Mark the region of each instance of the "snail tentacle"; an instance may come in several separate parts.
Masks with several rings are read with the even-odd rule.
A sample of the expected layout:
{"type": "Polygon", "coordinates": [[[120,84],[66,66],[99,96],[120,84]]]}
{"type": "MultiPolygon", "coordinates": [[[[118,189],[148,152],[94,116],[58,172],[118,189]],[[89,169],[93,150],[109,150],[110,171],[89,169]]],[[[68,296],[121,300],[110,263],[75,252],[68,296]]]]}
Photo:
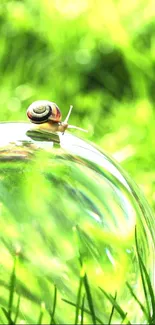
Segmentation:
{"type": "Polygon", "coordinates": [[[27,111],[27,115],[31,122],[35,124],[39,124],[38,128],[41,130],[45,130],[49,132],[60,132],[64,133],[67,128],[73,128],[82,131],[87,132],[87,131],[79,127],[73,125],[69,125],[68,122],[70,116],[72,111],[73,106],[71,105],[68,113],[64,121],[65,122],[61,122],[61,117],[62,115],[60,110],[56,103],[45,100],[39,100],[41,101],[36,101],[31,104],[28,108],[27,111]]]}

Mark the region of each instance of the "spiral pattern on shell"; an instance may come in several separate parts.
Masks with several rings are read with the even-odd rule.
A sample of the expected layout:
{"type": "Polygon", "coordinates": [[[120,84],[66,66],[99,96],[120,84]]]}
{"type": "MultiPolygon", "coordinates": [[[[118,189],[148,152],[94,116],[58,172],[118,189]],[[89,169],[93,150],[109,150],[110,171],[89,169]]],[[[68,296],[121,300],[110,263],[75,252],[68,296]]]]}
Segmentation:
{"type": "Polygon", "coordinates": [[[41,101],[36,101],[31,104],[28,108],[27,111],[27,115],[31,122],[38,124],[46,122],[50,119],[51,120],[55,122],[59,122],[61,119],[61,113],[59,108],[55,103],[47,101],[48,100],[39,100],[41,101]]]}

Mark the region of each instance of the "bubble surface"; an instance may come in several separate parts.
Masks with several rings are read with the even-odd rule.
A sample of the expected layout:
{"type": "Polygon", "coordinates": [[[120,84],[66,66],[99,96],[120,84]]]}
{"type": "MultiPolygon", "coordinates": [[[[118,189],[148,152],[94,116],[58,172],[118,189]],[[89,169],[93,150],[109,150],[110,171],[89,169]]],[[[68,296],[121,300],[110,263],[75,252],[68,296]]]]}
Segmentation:
{"type": "MultiPolygon", "coordinates": [[[[55,285],[57,289],[57,302],[55,317],[59,324],[75,323],[76,304],[82,262],[84,278],[81,296],[86,295],[85,309],[90,312],[85,312],[84,321],[85,325],[92,322],[92,313],[89,309],[89,297],[86,287],[86,280],[91,294],[97,322],[108,323],[112,306],[110,302],[103,293],[103,290],[114,297],[117,291],[117,301],[132,324],[145,322],[145,318],[126,284],[128,282],[141,302],[145,304],[144,293],[137,256],[135,240],[135,225],[137,230],[139,251],[150,276],[153,282],[154,266],[154,236],[155,224],[153,215],[142,193],[124,170],[111,158],[93,144],[85,141],[68,132],[56,134],[43,133],[37,131],[28,123],[0,123],[0,231],[1,235],[0,254],[0,276],[1,288],[0,301],[6,309],[8,305],[9,290],[8,285],[12,273],[14,254],[18,255],[18,262],[16,268],[16,295],[21,297],[18,321],[25,319],[27,323],[37,324],[37,320],[42,304],[46,310],[44,314],[44,323],[50,323],[49,316],[53,299],[55,285]]],[[[120,324],[123,316],[114,312],[112,324],[120,324]]],[[[0,315],[0,322],[4,323],[4,316],[0,315]]]]}

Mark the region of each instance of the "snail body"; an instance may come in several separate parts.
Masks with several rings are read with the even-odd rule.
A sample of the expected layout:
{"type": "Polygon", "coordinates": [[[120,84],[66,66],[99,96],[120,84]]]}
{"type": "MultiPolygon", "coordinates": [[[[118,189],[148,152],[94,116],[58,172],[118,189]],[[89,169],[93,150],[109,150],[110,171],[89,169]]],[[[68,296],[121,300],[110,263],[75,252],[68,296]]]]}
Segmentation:
{"type": "Polygon", "coordinates": [[[62,115],[60,110],[56,103],[48,101],[49,100],[40,100],[34,102],[28,107],[27,112],[27,116],[32,123],[37,124],[38,124],[37,128],[41,130],[44,130],[50,132],[60,132],[64,133],[67,128],[75,128],[84,131],[86,131],[78,127],[71,125],[68,124],[68,120],[70,116],[72,110],[72,106],[70,106],[70,108],[66,118],[62,123],[61,121],[62,115]]]}

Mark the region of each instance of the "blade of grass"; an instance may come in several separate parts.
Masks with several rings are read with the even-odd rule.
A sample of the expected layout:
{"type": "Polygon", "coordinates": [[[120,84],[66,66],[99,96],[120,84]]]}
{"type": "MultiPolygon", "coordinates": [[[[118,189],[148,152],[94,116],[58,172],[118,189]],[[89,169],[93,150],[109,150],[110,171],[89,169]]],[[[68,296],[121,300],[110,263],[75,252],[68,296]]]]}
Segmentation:
{"type": "MultiPolygon", "coordinates": [[[[123,320],[125,317],[126,317],[127,313],[125,313],[116,301],[113,296],[107,293],[101,288],[99,286],[99,288],[101,291],[111,303],[115,308],[123,320]]],[[[130,324],[129,320],[127,324],[130,324]]]]}
{"type": "Polygon", "coordinates": [[[51,313],[50,314],[51,318],[50,321],[50,325],[55,324],[55,320],[54,319],[56,307],[57,297],[57,289],[55,284],[54,286],[54,294],[53,305],[53,309],[51,313]]]}
{"type": "Polygon", "coordinates": [[[81,313],[81,325],[83,325],[84,315],[84,311],[85,297],[85,293],[82,300],[81,313]]]}
{"type": "Polygon", "coordinates": [[[138,260],[140,271],[142,282],[144,292],[146,303],[147,308],[147,312],[149,319],[149,324],[151,321],[151,317],[150,308],[149,297],[146,286],[144,275],[145,271],[144,270],[144,264],[143,264],[141,256],[139,250],[138,243],[137,230],[135,226],[135,238],[136,248],[137,252],[138,260]]]}
{"type": "Polygon", "coordinates": [[[84,284],[86,292],[87,298],[88,303],[92,318],[93,324],[96,325],[96,318],[95,311],[93,303],[92,295],[91,294],[90,287],[88,281],[87,275],[85,273],[83,280],[84,280],[84,284]]]}
{"type": "MultiPolygon", "coordinates": [[[[76,303],[74,303],[62,298],[62,302],[63,301],[68,304],[69,304],[74,307],[76,308],[76,303]]],[[[89,309],[85,308],[83,308],[83,311],[88,314],[91,315],[91,313],[89,309]]],[[[101,324],[104,325],[103,321],[101,320],[96,316],[96,321],[101,324]]],[[[83,307],[79,307],[81,311],[82,308],[83,307]]]]}
{"type": "Polygon", "coordinates": [[[14,320],[15,325],[16,324],[19,312],[20,300],[20,294],[18,297],[16,310],[14,320]]]}
{"type": "Polygon", "coordinates": [[[43,315],[43,311],[44,310],[40,309],[40,312],[37,324],[42,324],[43,315]]]}
{"type": "Polygon", "coordinates": [[[79,306],[80,308],[81,294],[83,281],[83,277],[80,277],[80,281],[79,286],[77,298],[76,306],[75,321],[75,325],[78,324],[79,308],[80,310],[79,306]]]}
{"type": "Polygon", "coordinates": [[[10,292],[9,296],[8,309],[8,313],[10,320],[11,318],[13,303],[14,295],[16,280],[16,264],[17,258],[15,254],[13,268],[10,280],[10,292]]]}
{"type": "Polygon", "coordinates": [[[126,324],[123,322],[125,322],[127,315],[127,313],[126,313],[124,318],[121,323],[122,324],[126,324]]]}
{"type": "Polygon", "coordinates": [[[144,271],[145,278],[147,285],[149,293],[149,296],[151,300],[152,310],[152,315],[151,320],[153,316],[154,319],[155,317],[155,298],[153,289],[150,278],[145,266],[143,261],[141,257],[142,256],[139,256],[141,265],[142,265],[143,273],[144,271]]]}
{"type": "Polygon", "coordinates": [[[143,304],[142,304],[138,298],[135,294],[132,288],[128,282],[126,284],[131,294],[134,298],[135,300],[139,305],[142,311],[145,315],[147,319],[148,323],[149,321],[149,316],[146,309],[143,304]]]}
{"type": "MultiPolygon", "coordinates": [[[[115,308],[115,304],[114,306],[113,304],[111,312],[109,319],[108,325],[112,324],[111,323],[114,312],[115,308]]],[[[115,302],[117,297],[117,293],[116,291],[114,298],[115,302]]]]}
{"type": "Polygon", "coordinates": [[[86,274],[84,270],[83,262],[81,253],[80,252],[79,250],[79,261],[82,269],[84,273],[83,276],[83,280],[86,293],[88,303],[90,311],[90,312],[92,319],[94,325],[96,325],[96,318],[95,311],[93,303],[93,301],[90,288],[87,275],[86,274]]]}
{"type": "Polygon", "coordinates": [[[40,312],[37,324],[42,324],[42,321],[45,308],[45,305],[42,301],[40,308],[40,312]]]}
{"type": "Polygon", "coordinates": [[[1,307],[2,310],[8,321],[8,324],[11,325],[15,325],[15,324],[11,318],[9,314],[9,311],[8,313],[4,307],[1,307]]]}

